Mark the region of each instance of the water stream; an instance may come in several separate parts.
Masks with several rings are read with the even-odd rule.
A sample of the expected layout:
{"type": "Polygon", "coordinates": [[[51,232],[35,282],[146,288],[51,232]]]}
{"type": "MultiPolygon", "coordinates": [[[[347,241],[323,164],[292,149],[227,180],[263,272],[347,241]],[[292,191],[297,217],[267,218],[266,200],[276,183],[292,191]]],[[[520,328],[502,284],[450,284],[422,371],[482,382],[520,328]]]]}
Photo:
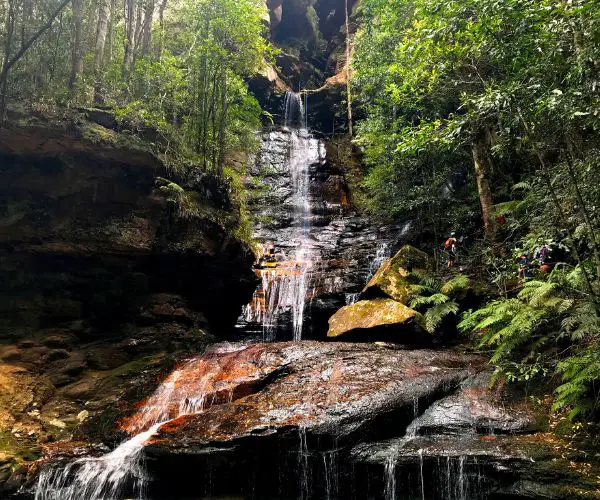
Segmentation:
{"type": "Polygon", "coordinates": [[[262,325],[263,340],[275,340],[278,327],[291,325],[293,340],[301,341],[304,328],[306,307],[311,298],[311,283],[319,258],[319,253],[311,243],[312,217],[310,187],[310,167],[318,162],[323,154],[321,142],[312,136],[307,129],[305,106],[301,94],[287,93],[284,101],[285,115],[285,131],[288,138],[287,170],[290,177],[291,194],[288,201],[293,207],[293,215],[291,241],[284,242],[292,249],[287,253],[270,242],[264,242],[263,249],[264,265],[258,266],[257,271],[261,279],[261,285],[256,292],[252,301],[244,310],[244,318],[247,323],[258,323],[262,325]]]}
{"type": "Polygon", "coordinates": [[[170,374],[138,412],[121,425],[132,437],[107,454],[99,457],[87,457],[74,460],[66,464],[60,463],[43,469],[40,474],[35,494],[35,500],[82,500],[119,499],[133,493],[133,498],[144,498],[148,479],[144,465],[144,445],[164,423],[183,415],[200,413],[209,406],[231,400],[239,378],[252,373],[253,367],[240,363],[236,354],[247,346],[224,343],[216,346],[202,356],[189,360],[170,374]]]}

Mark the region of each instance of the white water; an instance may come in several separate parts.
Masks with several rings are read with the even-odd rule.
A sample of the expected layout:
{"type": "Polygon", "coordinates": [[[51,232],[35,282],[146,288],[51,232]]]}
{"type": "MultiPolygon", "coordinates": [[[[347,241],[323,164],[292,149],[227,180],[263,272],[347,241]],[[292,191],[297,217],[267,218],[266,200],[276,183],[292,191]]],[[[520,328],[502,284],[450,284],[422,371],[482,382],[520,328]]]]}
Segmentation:
{"type": "MultiPolygon", "coordinates": [[[[392,246],[390,242],[381,242],[377,248],[375,255],[369,265],[369,273],[365,283],[368,284],[382,264],[391,256],[392,246]]],[[[355,304],[358,300],[360,293],[346,294],[346,304],[349,305],[355,304]]]]}
{"type": "Polygon", "coordinates": [[[123,443],[109,454],[96,458],[82,458],[71,462],[61,468],[55,467],[43,470],[39,478],[34,500],[78,500],[115,499],[123,497],[123,490],[125,486],[132,483],[137,498],[143,498],[147,479],[144,466],[143,452],[144,444],[157,430],[161,424],[159,423],[123,443]]]}
{"type": "Polygon", "coordinates": [[[279,326],[284,315],[291,315],[293,339],[297,341],[302,339],[306,306],[311,298],[311,284],[319,254],[312,246],[310,240],[311,227],[310,166],[318,162],[324,154],[323,148],[319,140],[311,136],[307,129],[305,106],[299,94],[287,93],[285,99],[285,128],[289,135],[289,148],[288,165],[291,178],[292,195],[290,201],[293,205],[294,219],[292,223],[294,230],[292,240],[284,242],[294,249],[274,268],[260,270],[262,286],[255,294],[253,301],[244,309],[244,317],[247,323],[261,323],[263,328],[263,336],[265,340],[274,340],[279,326]]]}
{"type": "Polygon", "coordinates": [[[309,498],[311,489],[310,482],[309,456],[306,429],[303,425],[298,427],[299,435],[298,462],[300,485],[299,497],[301,500],[305,500],[309,498]]]}
{"type": "Polygon", "coordinates": [[[394,455],[390,455],[387,459],[385,463],[384,472],[385,483],[384,500],[396,500],[396,465],[397,457],[394,455]]]}
{"type": "Polygon", "coordinates": [[[225,343],[214,347],[209,354],[202,357],[192,359],[176,370],[162,383],[126,426],[126,430],[135,435],[104,456],[80,458],[65,464],[59,464],[43,469],[39,477],[34,500],[111,500],[124,498],[126,491],[133,490],[135,498],[144,498],[148,478],[144,466],[144,445],[158,430],[162,424],[183,415],[201,413],[208,403],[213,403],[222,394],[229,394],[227,399],[231,400],[235,383],[235,376],[232,384],[224,381],[222,376],[225,370],[231,369],[231,364],[236,364],[234,354],[246,347],[242,344],[236,346],[225,343]]]}

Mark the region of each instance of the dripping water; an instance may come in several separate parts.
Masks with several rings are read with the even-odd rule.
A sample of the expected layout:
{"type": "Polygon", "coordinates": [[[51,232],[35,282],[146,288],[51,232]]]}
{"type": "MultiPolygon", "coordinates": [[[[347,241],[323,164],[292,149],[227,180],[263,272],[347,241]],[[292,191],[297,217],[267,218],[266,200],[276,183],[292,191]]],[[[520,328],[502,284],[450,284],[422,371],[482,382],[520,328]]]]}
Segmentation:
{"type": "Polygon", "coordinates": [[[385,485],[384,496],[385,500],[396,500],[396,463],[397,459],[395,455],[392,455],[387,457],[385,464],[384,472],[385,480],[385,485]]]}
{"type": "Polygon", "coordinates": [[[325,496],[326,500],[331,500],[338,497],[338,477],[337,454],[336,449],[328,452],[324,452],[322,456],[323,460],[325,483],[325,496]]]}
{"type": "MultiPolygon", "coordinates": [[[[377,271],[390,256],[392,250],[392,246],[390,242],[381,242],[378,247],[375,254],[369,265],[369,270],[365,284],[369,283],[377,271]]],[[[358,300],[360,293],[346,294],[346,304],[349,305],[355,304],[358,300]]]]}
{"type": "Polygon", "coordinates": [[[306,428],[300,425],[298,429],[299,435],[298,463],[300,484],[299,487],[299,499],[305,500],[310,497],[310,481],[309,458],[306,428]]]}
{"type": "Polygon", "coordinates": [[[422,500],[425,500],[424,476],[423,469],[424,463],[423,454],[423,450],[421,449],[420,448],[418,453],[419,455],[420,484],[421,494],[422,500]]]}

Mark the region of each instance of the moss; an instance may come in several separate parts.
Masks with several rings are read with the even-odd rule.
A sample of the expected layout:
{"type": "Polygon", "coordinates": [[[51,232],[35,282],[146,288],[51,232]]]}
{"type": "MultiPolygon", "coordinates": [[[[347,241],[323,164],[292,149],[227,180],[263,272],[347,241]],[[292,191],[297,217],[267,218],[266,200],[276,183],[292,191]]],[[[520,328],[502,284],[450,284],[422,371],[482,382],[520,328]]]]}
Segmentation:
{"type": "Polygon", "coordinates": [[[164,362],[165,355],[161,353],[156,355],[149,356],[138,359],[125,364],[113,370],[104,378],[103,383],[108,382],[112,379],[119,378],[126,378],[138,374],[143,370],[148,368],[150,366],[154,366],[163,362],[164,362]]]}
{"type": "Polygon", "coordinates": [[[42,456],[41,448],[28,440],[20,440],[10,433],[6,432],[0,431],[0,455],[4,454],[5,456],[0,464],[1,465],[9,464],[12,469],[19,464],[36,460],[42,456]]]}
{"type": "Polygon", "coordinates": [[[385,262],[378,270],[370,281],[365,289],[365,293],[367,297],[387,296],[405,305],[409,299],[411,286],[410,281],[410,274],[413,269],[425,269],[430,267],[430,259],[427,254],[411,246],[406,245],[393,257],[385,262]]]}
{"type": "Polygon", "coordinates": [[[388,299],[378,299],[376,300],[360,301],[352,305],[344,307],[330,318],[329,323],[330,327],[327,336],[330,337],[336,337],[341,336],[355,330],[365,330],[379,327],[390,326],[398,326],[414,322],[419,323],[421,320],[421,315],[417,312],[396,301],[388,299]]]}

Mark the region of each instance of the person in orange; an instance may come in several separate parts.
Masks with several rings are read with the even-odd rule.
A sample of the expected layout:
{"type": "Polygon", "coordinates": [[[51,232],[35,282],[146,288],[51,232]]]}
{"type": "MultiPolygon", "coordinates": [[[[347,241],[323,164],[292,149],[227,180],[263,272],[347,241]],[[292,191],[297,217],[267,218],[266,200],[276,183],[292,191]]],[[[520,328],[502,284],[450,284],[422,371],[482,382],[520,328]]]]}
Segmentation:
{"type": "Polygon", "coordinates": [[[444,249],[448,256],[448,268],[453,268],[456,260],[457,247],[458,241],[456,238],[456,233],[452,232],[450,236],[446,241],[444,245],[444,249]]]}

